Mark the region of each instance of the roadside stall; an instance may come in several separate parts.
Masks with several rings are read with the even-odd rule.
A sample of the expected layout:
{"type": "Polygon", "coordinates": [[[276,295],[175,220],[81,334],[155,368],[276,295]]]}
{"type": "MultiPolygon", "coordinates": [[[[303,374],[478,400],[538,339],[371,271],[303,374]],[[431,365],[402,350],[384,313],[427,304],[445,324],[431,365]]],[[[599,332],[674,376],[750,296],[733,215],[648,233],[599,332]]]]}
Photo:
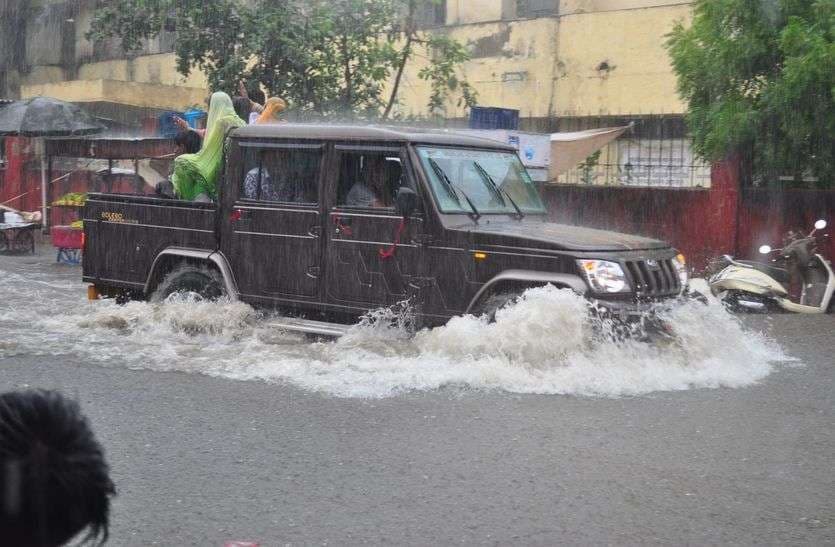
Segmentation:
{"type": "Polygon", "coordinates": [[[22,254],[27,253],[34,254],[35,246],[35,239],[34,234],[35,230],[41,227],[41,217],[39,212],[32,213],[22,212],[0,205],[0,253],[7,254],[22,254]]]}
{"type": "Polygon", "coordinates": [[[133,194],[153,194],[156,183],[164,179],[177,152],[175,140],[160,138],[78,137],[46,139],[45,148],[50,195],[60,195],[52,204],[50,231],[53,245],[57,250],[56,261],[71,264],[80,263],[84,241],[82,212],[88,191],[133,194]],[[53,180],[53,173],[58,162],[64,162],[60,169],[64,174],[53,180]]]}

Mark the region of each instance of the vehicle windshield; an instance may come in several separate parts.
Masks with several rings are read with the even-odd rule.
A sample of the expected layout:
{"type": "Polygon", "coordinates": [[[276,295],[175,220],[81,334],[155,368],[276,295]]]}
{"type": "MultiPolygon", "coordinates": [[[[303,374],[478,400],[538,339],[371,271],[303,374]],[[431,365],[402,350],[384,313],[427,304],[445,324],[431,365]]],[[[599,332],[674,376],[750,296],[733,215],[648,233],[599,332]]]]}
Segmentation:
{"type": "Polygon", "coordinates": [[[523,214],[544,214],[546,210],[530,177],[516,154],[509,152],[433,147],[417,147],[423,168],[430,180],[435,198],[441,211],[445,213],[474,213],[473,206],[479,214],[517,214],[516,204],[523,214]]]}

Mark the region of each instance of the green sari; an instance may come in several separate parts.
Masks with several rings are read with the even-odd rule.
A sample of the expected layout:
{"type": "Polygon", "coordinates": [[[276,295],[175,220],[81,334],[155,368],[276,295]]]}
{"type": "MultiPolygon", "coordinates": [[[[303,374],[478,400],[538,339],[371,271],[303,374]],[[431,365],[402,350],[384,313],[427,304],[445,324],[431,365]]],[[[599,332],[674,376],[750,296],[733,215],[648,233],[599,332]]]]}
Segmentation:
{"type": "Polygon", "coordinates": [[[232,100],[226,93],[216,92],[211,97],[206,134],[200,151],[194,154],[186,154],[178,156],[175,160],[172,181],[178,197],[184,200],[193,200],[202,193],[207,195],[213,200],[217,200],[217,182],[222,164],[225,137],[230,129],[243,126],[245,122],[238,117],[234,110],[232,100]]]}

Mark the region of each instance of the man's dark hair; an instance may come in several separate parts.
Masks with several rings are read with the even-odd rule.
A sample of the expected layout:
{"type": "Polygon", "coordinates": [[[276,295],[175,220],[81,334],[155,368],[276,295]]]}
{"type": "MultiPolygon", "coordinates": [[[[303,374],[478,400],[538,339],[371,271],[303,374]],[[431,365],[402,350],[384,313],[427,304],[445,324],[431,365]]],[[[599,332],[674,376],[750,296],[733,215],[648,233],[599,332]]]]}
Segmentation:
{"type": "Polygon", "coordinates": [[[245,97],[236,96],[233,100],[233,107],[238,116],[244,121],[248,122],[252,107],[250,99],[245,97]]]}
{"type": "Polygon", "coordinates": [[[202,139],[196,131],[191,130],[187,130],[179,133],[175,139],[175,143],[183,149],[185,153],[196,153],[202,148],[202,139]]]}
{"type": "Polygon", "coordinates": [[[108,536],[110,498],[115,492],[104,454],[78,404],[54,391],[31,390],[0,394],[0,540],[3,544],[25,547],[51,547],[63,545],[83,530],[88,529],[84,542],[104,544],[108,536]]]}
{"type": "Polygon", "coordinates": [[[264,93],[257,84],[251,86],[247,86],[247,92],[251,100],[261,105],[265,105],[266,97],[264,93]]]}

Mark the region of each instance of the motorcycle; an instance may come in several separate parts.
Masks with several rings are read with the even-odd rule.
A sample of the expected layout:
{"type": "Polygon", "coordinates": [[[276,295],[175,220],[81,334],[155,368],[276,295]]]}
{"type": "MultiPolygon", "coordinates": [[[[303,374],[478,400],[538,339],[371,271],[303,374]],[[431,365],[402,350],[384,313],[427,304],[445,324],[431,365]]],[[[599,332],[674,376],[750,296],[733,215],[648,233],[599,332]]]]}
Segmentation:
{"type": "Polygon", "coordinates": [[[818,253],[816,232],[825,229],[827,224],[826,220],[817,220],[813,230],[806,236],[790,234],[784,247],[776,250],[765,244],[758,249],[762,255],[780,254],[773,261],[779,265],[772,265],[751,261],[737,260],[727,255],[723,256],[727,265],[708,280],[712,294],[733,310],[744,311],[758,311],[781,310],[796,313],[825,313],[833,310],[833,294],[835,290],[835,276],[831,263],[818,253]],[[801,284],[799,301],[794,301],[790,295],[793,280],[801,284]]]}

